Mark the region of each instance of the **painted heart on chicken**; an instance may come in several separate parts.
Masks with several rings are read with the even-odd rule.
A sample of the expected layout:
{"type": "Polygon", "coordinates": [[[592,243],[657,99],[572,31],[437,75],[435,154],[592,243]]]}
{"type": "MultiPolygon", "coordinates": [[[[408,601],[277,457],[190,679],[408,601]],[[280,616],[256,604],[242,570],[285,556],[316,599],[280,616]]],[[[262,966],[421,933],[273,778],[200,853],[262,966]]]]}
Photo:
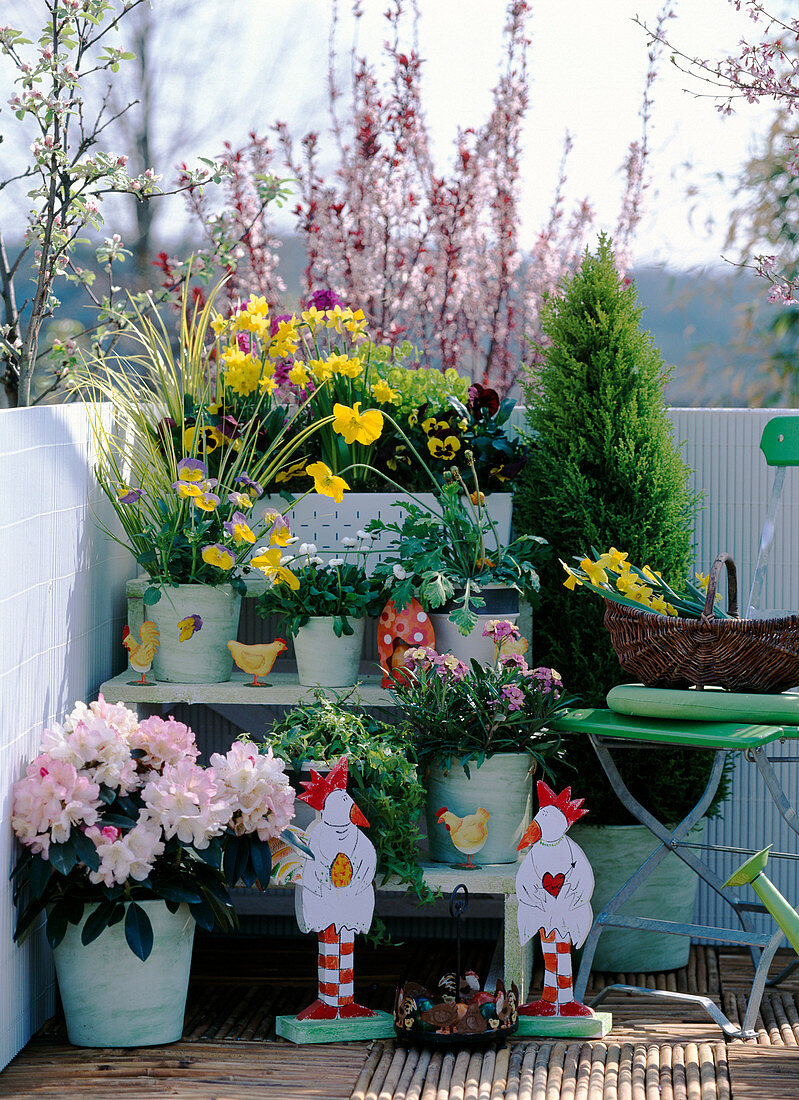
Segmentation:
{"type": "Polygon", "coordinates": [[[565,880],[565,876],[562,872],[554,876],[547,871],[543,876],[542,881],[542,885],[545,891],[555,898],[558,896],[565,880]]]}

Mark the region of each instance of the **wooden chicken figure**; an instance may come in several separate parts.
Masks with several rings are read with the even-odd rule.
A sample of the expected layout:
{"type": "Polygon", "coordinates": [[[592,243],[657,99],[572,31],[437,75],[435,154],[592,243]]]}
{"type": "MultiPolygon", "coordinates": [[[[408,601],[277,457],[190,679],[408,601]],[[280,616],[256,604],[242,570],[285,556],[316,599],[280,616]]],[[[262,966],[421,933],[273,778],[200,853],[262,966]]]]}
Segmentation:
{"type": "Polygon", "coordinates": [[[245,686],[267,686],[259,683],[258,678],[267,676],[271,670],[277,658],[287,647],[286,640],[278,636],[273,642],[247,645],[234,640],[229,641],[227,645],[238,668],[247,674],[252,674],[254,679],[245,686]]]}
{"type": "Polygon", "coordinates": [[[461,862],[453,865],[462,869],[471,870],[479,870],[479,865],[474,863],[474,857],[485,845],[488,835],[488,824],[490,813],[480,806],[474,813],[459,817],[450,811],[445,806],[437,810],[436,819],[438,824],[445,826],[456,849],[464,854],[467,858],[465,863],[461,862]]]}
{"type": "Polygon", "coordinates": [[[566,834],[570,826],[588,811],[582,807],[583,799],[572,800],[570,786],[557,794],[543,781],[537,783],[539,810],[518,845],[518,850],[529,849],[519,868],[516,879],[520,941],[524,944],[540,932],[544,961],[544,986],[541,998],[519,1006],[521,1033],[524,1017],[595,1017],[592,1009],[574,999],[570,950],[583,944],[591,927],[593,917],[590,900],[594,887],[594,878],[591,866],[585,854],[566,834]]]}
{"type": "Polygon", "coordinates": [[[140,641],[136,641],[128,626],[123,627],[123,646],[127,649],[131,668],[140,674],[139,684],[147,685],[146,673],[151,669],[154,658],[159,646],[159,631],[157,625],[151,621],[144,621],[139,629],[140,641]]]}
{"type": "Polygon", "coordinates": [[[369,931],[375,905],[374,882],[376,867],[376,849],[360,829],[368,827],[368,822],[347,791],[347,756],[342,756],[325,777],[311,769],[311,780],[302,782],[306,789],[299,797],[317,811],[317,817],[307,830],[307,847],[311,854],[303,863],[300,879],[295,889],[295,909],[300,931],[318,933],[318,998],[294,1018],[278,1016],[278,1033],[297,1042],[315,1042],[330,1039],[359,1039],[365,1037],[385,1037],[394,1033],[392,1017],[355,1003],[353,962],[355,933],[369,931]],[[342,1025],[328,1030],[321,1026],[327,1021],[342,1025]],[[323,1038],[315,1037],[313,1031],[318,1027],[323,1038]]]}
{"type": "Polygon", "coordinates": [[[396,681],[403,682],[404,655],[410,648],[425,647],[433,648],[435,644],[435,634],[430,618],[416,599],[411,599],[402,611],[398,611],[394,603],[389,600],[381,614],[378,625],[378,654],[380,666],[383,672],[382,687],[391,687],[396,681]]]}

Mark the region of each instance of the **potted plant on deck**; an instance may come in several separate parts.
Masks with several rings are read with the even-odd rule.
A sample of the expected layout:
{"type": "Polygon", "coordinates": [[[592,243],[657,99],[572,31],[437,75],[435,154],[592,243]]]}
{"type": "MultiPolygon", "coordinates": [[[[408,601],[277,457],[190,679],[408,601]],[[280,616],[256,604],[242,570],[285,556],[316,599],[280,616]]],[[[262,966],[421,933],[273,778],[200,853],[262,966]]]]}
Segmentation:
{"type": "Polygon", "coordinates": [[[136,1046],[173,1042],[181,1037],[195,923],[206,929],[234,927],[235,917],[228,890],[238,882],[266,887],[272,869],[269,842],[284,832],[294,814],[294,796],[281,761],[247,743],[238,741],[225,756],[213,754],[210,768],[197,764],[198,751],[192,731],[181,722],[156,716],[141,721],[121,704],[108,704],[102,697],[88,705],[79,702],[65,721],[43,732],[40,752],[14,787],[11,824],[23,848],[12,875],[18,915],[14,938],[21,943],[45,914],[44,931],[53,951],[70,1042],[80,1046],[136,1046]]]}
{"type": "MultiPolygon", "coordinates": [[[[274,327],[265,300],[253,297],[228,321],[213,315],[213,292],[204,306],[191,309],[184,296],[177,353],[173,351],[170,331],[158,315],[155,322],[141,315],[129,335],[140,350],[113,365],[93,363],[75,381],[83,394],[113,401],[115,426],[105,429],[98,407],[89,405],[97,446],[96,474],[119,519],[122,532],[106,530],[109,536],[127,547],[151,581],[143,597],[148,616],[156,621],[160,636],[154,664],[155,678],[173,681],[217,681],[231,678],[232,659],[226,643],[237,636],[239,601],[245,587],[244,572],[252,564],[274,582],[294,583],[280,564],[281,527],[276,510],[260,511],[254,506],[267,484],[302,451],[317,431],[335,440],[347,428],[379,439],[383,421],[380,411],[336,404],[336,415],[327,408],[330,379],[321,381],[298,408],[274,403],[276,367],[297,350],[303,331],[311,322],[292,316],[274,327]],[[252,551],[263,540],[270,544],[251,562],[252,551]]],[[[340,499],[347,484],[321,461],[308,467],[318,493],[340,499]]]]}
{"type": "Polygon", "coordinates": [[[522,655],[517,627],[507,620],[493,620],[484,627],[495,657],[488,666],[472,660],[470,669],[451,654],[440,654],[428,648],[412,648],[405,653],[405,669],[393,672],[395,698],[401,716],[412,732],[426,790],[427,827],[431,858],[452,863],[458,843],[453,830],[445,831],[438,819],[442,808],[462,819],[481,808],[488,812],[487,833],[476,853],[486,863],[507,863],[516,861],[518,844],[531,819],[532,777],[538,767],[548,775],[561,741],[558,735],[547,731],[547,726],[567,705],[560,676],[551,668],[530,668],[522,655]]]}
{"type": "Polygon", "coordinates": [[[258,600],[257,613],[263,616],[279,616],[285,631],[293,636],[300,685],[345,687],[353,685],[357,680],[367,617],[377,617],[385,602],[384,588],[382,579],[367,573],[366,565],[370,536],[360,530],[355,537],[344,537],[342,553],[325,561],[317,552],[316,545],[303,543],[292,547],[292,554],[283,561],[296,580],[296,585],[271,585],[258,600]]]}

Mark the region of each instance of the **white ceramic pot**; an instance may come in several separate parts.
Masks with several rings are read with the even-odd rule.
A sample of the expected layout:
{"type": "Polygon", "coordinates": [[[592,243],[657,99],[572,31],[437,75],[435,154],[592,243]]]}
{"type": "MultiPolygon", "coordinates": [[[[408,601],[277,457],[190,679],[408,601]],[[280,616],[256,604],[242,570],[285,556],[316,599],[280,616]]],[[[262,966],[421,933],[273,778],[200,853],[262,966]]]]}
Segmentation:
{"type": "Polygon", "coordinates": [[[94,907],[87,907],[79,925],[69,924],[63,940],[54,951],[55,965],[70,1044],[83,1047],[129,1047],[157,1045],[179,1041],[182,1034],[195,924],[187,904],[182,904],[175,914],[171,914],[162,900],[138,902],[149,916],[154,932],[153,948],[147,960],[142,961],[132,953],[125,940],[124,921],[105,929],[98,938],[87,946],[83,946],[80,937],[83,926],[94,907]]]}
{"type": "Polygon", "coordinates": [[[481,807],[489,812],[486,843],[473,857],[476,864],[514,863],[523,856],[516,850],[523,834],[532,819],[532,779],[536,766],[534,758],[525,753],[498,753],[485,760],[481,767],[470,764],[470,776],[466,775],[462,766],[454,760],[448,769],[439,764],[430,765],[425,775],[426,801],[425,811],[430,858],[435,861],[450,864],[461,863],[468,857],[457,849],[457,836],[437,821],[437,812],[444,807],[459,818],[475,813],[481,807]]]}
{"type": "Polygon", "coordinates": [[[312,617],[307,625],[300,629],[294,639],[294,646],[297,663],[299,683],[304,686],[345,687],[354,685],[358,678],[366,622],[364,618],[349,620],[354,632],[350,635],[335,636],[332,617],[312,617]]]}
{"type": "Polygon", "coordinates": [[[214,587],[201,584],[186,584],[175,587],[163,587],[160,601],[145,608],[146,618],[155,622],[159,630],[159,647],[153,662],[153,673],[157,681],[181,683],[218,683],[230,680],[233,667],[232,655],[227,647],[228,641],[237,639],[241,600],[241,596],[228,585],[214,587]],[[202,620],[202,627],[185,641],[180,641],[178,622],[196,613],[202,620]]]}
{"type": "Polygon", "coordinates": [[[483,630],[489,621],[499,619],[507,620],[515,624],[519,617],[519,604],[518,593],[513,589],[505,587],[484,586],[481,593],[486,602],[486,607],[479,610],[475,627],[468,635],[462,634],[455,623],[451,622],[447,607],[430,612],[430,621],[435,633],[435,650],[440,653],[452,653],[467,664],[473,659],[485,665],[494,664],[494,643],[491,637],[483,637],[483,630]]]}

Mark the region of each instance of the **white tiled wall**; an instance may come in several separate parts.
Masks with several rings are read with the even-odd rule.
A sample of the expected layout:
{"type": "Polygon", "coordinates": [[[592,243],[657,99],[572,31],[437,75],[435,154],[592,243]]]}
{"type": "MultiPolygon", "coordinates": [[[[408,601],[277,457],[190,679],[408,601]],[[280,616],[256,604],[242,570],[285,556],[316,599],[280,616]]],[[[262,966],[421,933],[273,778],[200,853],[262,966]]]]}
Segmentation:
{"type": "Polygon", "coordinates": [[[0,411],[0,667],[0,983],[0,1066],[5,1065],[53,1011],[54,989],[51,953],[40,931],[19,947],[12,942],[14,914],[8,877],[16,855],[10,828],[11,788],[37,750],[41,731],[49,722],[60,720],[76,699],[92,697],[100,683],[123,665],[119,638],[124,620],[124,582],[134,571],[131,557],[100,532],[92,517],[92,508],[109,526],[112,517],[91,473],[91,432],[81,404],[0,411]]]}

